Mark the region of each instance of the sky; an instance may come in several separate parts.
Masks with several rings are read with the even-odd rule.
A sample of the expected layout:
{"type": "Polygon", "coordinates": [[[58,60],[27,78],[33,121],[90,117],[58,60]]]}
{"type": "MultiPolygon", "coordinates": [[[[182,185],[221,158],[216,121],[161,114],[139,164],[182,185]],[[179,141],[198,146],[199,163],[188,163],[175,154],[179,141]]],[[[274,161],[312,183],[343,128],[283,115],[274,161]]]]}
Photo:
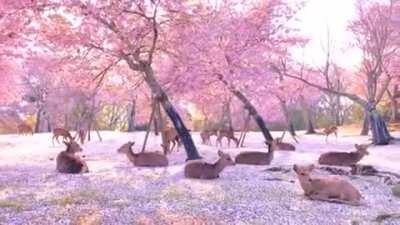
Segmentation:
{"type": "Polygon", "coordinates": [[[347,29],[348,22],[356,16],[355,0],[306,0],[306,5],[299,13],[298,17],[300,21],[299,27],[304,34],[308,36],[311,40],[304,50],[296,50],[295,55],[298,59],[303,60],[307,64],[323,65],[326,57],[326,54],[323,49],[326,44],[328,29],[333,42],[334,50],[332,59],[340,65],[351,70],[355,70],[361,59],[361,53],[355,49],[350,48],[349,41],[353,39],[351,33],[347,29]]]}

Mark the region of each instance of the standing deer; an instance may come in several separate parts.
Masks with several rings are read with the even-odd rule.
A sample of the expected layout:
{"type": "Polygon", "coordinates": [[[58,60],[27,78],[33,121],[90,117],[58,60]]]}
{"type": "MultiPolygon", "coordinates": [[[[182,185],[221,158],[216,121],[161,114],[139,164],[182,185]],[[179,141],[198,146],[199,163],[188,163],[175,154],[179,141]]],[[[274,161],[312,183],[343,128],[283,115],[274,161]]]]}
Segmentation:
{"type": "Polygon", "coordinates": [[[237,155],[235,159],[235,163],[239,164],[260,165],[269,165],[273,159],[274,153],[274,152],[277,148],[276,144],[274,141],[270,143],[265,142],[268,147],[268,152],[252,151],[248,151],[242,152],[237,155]]]}
{"type": "Polygon", "coordinates": [[[200,136],[202,140],[202,144],[207,144],[211,145],[211,136],[216,135],[214,136],[218,136],[218,134],[217,130],[206,130],[201,132],[200,131],[200,136]]]}
{"type": "Polygon", "coordinates": [[[75,153],[80,152],[82,152],[82,148],[73,140],[69,141],[71,142],[64,142],[67,148],[66,150],[59,153],[56,160],[56,168],[58,172],[63,173],[71,173],[75,174],[80,173],[84,173],[89,172],[88,167],[85,161],[80,158],[79,156],[75,155],[75,153]]]}
{"type": "Polygon", "coordinates": [[[230,148],[230,141],[233,140],[236,144],[237,148],[239,145],[239,141],[234,135],[234,130],[232,129],[222,129],[218,131],[217,140],[217,144],[219,144],[219,146],[222,146],[222,140],[225,136],[228,141],[228,145],[230,148]]]}
{"type": "Polygon", "coordinates": [[[164,150],[164,154],[171,153],[174,148],[176,145],[177,150],[180,145],[180,141],[179,136],[175,128],[170,127],[161,131],[162,135],[165,137],[167,147],[166,145],[165,147],[163,143],[162,146],[164,150]],[[171,146],[172,143],[172,148],[171,146]]]}
{"type": "Polygon", "coordinates": [[[304,166],[294,165],[293,168],[296,173],[300,183],[305,195],[311,199],[316,200],[332,202],[347,204],[356,206],[360,205],[361,195],[359,191],[350,183],[346,180],[343,179],[336,176],[322,177],[311,177],[310,174],[314,168],[314,165],[304,166]]]}
{"type": "Polygon", "coordinates": [[[33,131],[32,127],[25,123],[22,123],[17,126],[18,132],[18,134],[23,135],[33,135],[33,131]]]}
{"type": "Polygon", "coordinates": [[[57,140],[58,143],[60,143],[59,141],[59,137],[62,136],[63,138],[64,143],[66,141],[70,141],[74,140],[74,139],[68,130],[66,130],[62,128],[55,128],[54,130],[53,128],[53,133],[52,142],[54,146],[54,140],[57,140]]]}
{"type": "Polygon", "coordinates": [[[369,154],[367,150],[370,145],[368,144],[355,144],[356,151],[354,152],[328,152],[321,155],[318,160],[319,164],[328,165],[345,166],[349,166],[357,164],[363,157],[369,154]]]}
{"type": "Polygon", "coordinates": [[[132,146],[136,143],[134,142],[128,142],[120,147],[116,152],[125,154],[128,158],[135,166],[140,167],[164,167],[168,166],[168,160],[166,156],[162,154],[154,152],[147,152],[137,153],[137,154],[132,151],[132,146]]]}
{"type": "Polygon", "coordinates": [[[218,152],[218,156],[221,157],[216,162],[212,164],[205,162],[202,160],[195,160],[187,162],[184,169],[184,174],[186,178],[207,179],[214,179],[219,178],[219,175],[226,166],[235,165],[234,161],[232,159],[229,154],[223,153],[223,152],[219,150],[218,152]]]}
{"type": "Polygon", "coordinates": [[[337,141],[338,133],[338,127],[334,126],[331,126],[326,128],[323,131],[323,133],[326,135],[325,142],[328,142],[328,138],[330,134],[334,134],[336,138],[337,141]]]}

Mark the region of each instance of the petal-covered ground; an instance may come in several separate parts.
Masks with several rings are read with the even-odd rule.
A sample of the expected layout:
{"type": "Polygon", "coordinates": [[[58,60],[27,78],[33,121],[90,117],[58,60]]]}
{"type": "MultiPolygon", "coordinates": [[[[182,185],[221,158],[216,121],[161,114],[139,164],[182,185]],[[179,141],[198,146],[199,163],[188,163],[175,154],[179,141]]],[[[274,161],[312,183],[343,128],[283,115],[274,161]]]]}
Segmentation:
{"type": "MultiPolygon", "coordinates": [[[[208,181],[185,179],[182,172],[186,157],[183,148],[169,156],[170,166],[166,168],[134,168],[124,155],[117,154],[116,149],[128,140],[136,140],[135,151],[141,149],[144,133],[140,132],[130,133],[102,132],[103,141],[99,142],[96,136],[88,143],[83,146],[90,172],[82,175],[66,175],[55,172],[55,156],[64,148],[62,144],[51,145],[51,134],[36,134],[32,136],[0,135],[0,224],[183,224],[328,224],[379,224],[374,220],[380,215],[400,213],[400,199],[393,196],[390,187],[380,177],[356,176],[346,177],[362,192],[364,205],[357,207],[331,203],[312,201],[305,198],[294,173],[291,169],[294,163],[315,163],[320,153],[328,151],[352,151],[355,143],[368,143],[368,137],[352,136],[343,136],[325,143],[324,136],[316,135],[300,135],[296,152],[277,152],[271,166],[251,166],[237,165],[224,170],[219,179],[208,181]],[[283,167],[283,171],[272,172],[265,170],[271,167],[283,167]]],[[[382,170],[400,173],[400,144],[369,148],[370,154],[360,163],[373,165],[382,170]]],[[[194,138],[200,153],[208,162],[216,161],[218,148],[229,153],[233,156],[244,150],[265,150],[261,133],[250,133],[243,149],[227,148],[225,141],[221,149],[213,146],[201,145],[198,133],[194,133],[194,138]]],[[[160,137],[152,135],[149,140],[148,151],[160,150],[160,137]]],[[[385,219],[381,224],[400,224],[400,219],[385,219]]],[[[324,174],[323,170],[316,170],[315,174],[324,174]]]]}

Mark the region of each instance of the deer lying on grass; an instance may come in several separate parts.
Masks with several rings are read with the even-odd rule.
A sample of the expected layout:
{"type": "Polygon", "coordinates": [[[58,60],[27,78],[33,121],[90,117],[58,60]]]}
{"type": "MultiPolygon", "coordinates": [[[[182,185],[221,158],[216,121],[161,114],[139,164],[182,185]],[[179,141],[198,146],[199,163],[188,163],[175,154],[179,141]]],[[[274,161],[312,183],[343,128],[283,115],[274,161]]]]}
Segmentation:
{"type": "Polygon", "coordinates": [[[319,164],[328,165],[345,166],[349,166],[357,164],[363,157],[369,154],[367,150],[370,145],[368,144],[355,144],[356,151],[354,152],[331,152],[325,153],[320,156],[318,160],[319,164]]]}
{"type": "Polygon", "coordinates": [[[274,141],[277,147],[276,150],[291,151],[295,151],[296,149],[294,145],[289,143],[284,142],[283,143],[282,138],[276,138],[274,141]]]}
{"type": "Polygon", "coordinates": [[[337,141],[338,135],[338,127],[334,126],[330,126],[332,127],[328,127],[323,129],[323,133],[326,135],[325,142],[328,142],[328,138],[330,134],[334,134],[336,138],[337,141]]]}
{"type": "Polygon", "coordinates": [[[233,140],[236,144],[237,148],[239,145],[239,141],[234,135],[234,130],[232,129],[222,129],[218,131],[217,138],[217,144],[219,144],[219,146],[222,146],[222,140],[225,136],[228,141],[228,145],[230,148],[230,141],[233,140]]]}
{"type": "Polygon", "coordinates": [[[260,165],[269,165],[273,159],[274,153],[274,152],[277,148],[275,140],[270,143],[265,142],[268,147],[268,152],[251,151],[247,151],[239,153],[236,157],[235,159],[235,163],[239,164],[260,165]]]}
{"type": "Polygon", "coordinates": [[[162,154],[154,152],[150,152],[134,153],[132,150],[132,146],[136,143],[134,142],[128,142],[120,147],[117,151],[119,153],[124,153],[133,164],[138,167],[164,167],[168,166],[168,160],[166,156],[162,154]]]}
{"type": "Polygon", "coordinates": [[[216,135],[214,136],[218,136],[218,132],[215,130],[206,130],[201,132],[200,131],[200,136],[202,140],[202,144],[207,144],[211,145],[211,136],[216,135]]]}
{"type": "Polygon", "coordinates": [[[176,146],[176,149],[179,150],[178,148],[180,145],[180,139],[178,134],[175,128],[170,127],[161,131],[162,135],[164,135],[164,136],[166,140],[166,145],[168,146],[160,145],[162,146],[164,150],[164,154],[171,153],[175,146],[176,146]]]}
{"type": "Polygon", "coordinates": [[[214,179],[219,178],[219,175],[226,166],[235,165],[235,164],[229,154],[224,153],[220,150],[219,149],[218,154],[220,158],[213,164],[207,163],[201,160],[195,160],[187,162],[184,169],[184,174],[186,178],[207,179],[214,179]]]}
{"type": "Polygon", "coordinates": [[[52,142],[54,146],[54,140],[57,140],[58,143],[60,143],[59,141],[59,137],[61,136],[63,137],[63,141],[66,142],[66,141],[70,141],[74,140],[74,139],[68,130],[61,128],[55,128],[54,130],[53,128],[53,133],[52,142]]]}
{"type": "Polygon", "coordinates": [[[314,168],[314,165],[304,166],[294,165],[293,168],[296,173],[300,183],[305,195],[311,199],[316,200],[355,205],[357,206],[360,205],[361,195],[359,191],[349,182],[336,176],[320,177],[311,177],[310,174],[314,168]]]}
{"type": "Polygon", "coordinates": [[[18,134],[23,135],[33,135],[33,130],[31,126],[25,123],[22,123],[17,126],[18,132],[18,134]]]}
{"type": "Polygon", "coordinates": [[[80,173],[84,173],[89,172],[88,167],[85,161],[83,160],[77,155],[74,153],[82,152],[82,148],[73,140],[69,141],[71,142],[64,142],[67,148],[66,150],[59,153],[56,160],[56,168],[58,172],[63,173],[71,173],[75,174],[80,173]]]}

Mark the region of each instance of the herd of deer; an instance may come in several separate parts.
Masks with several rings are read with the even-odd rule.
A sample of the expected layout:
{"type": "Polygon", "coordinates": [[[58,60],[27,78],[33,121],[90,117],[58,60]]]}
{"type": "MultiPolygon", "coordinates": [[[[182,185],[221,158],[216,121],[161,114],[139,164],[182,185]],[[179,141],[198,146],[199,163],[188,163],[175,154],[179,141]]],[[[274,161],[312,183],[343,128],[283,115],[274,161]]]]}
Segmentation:
{"type": "MultiPolygon", "coordinates": [[[[247,151],[239,153],[233,161],[230,155],[219,150],[218,153],[219,159],[214,163],[208,163],[202,160],[196,160],[188,161],[184,168],[184,176],[188,178],[205,179],[216,179],[225,167],[237,164],[258,165],[269,165],[273,159],[275,150],[295,151],[295,146],[291,144],[282,142],[282,137],[266,143],[268,147],[268,152],[256,151],[247,151]]],[[[297,175],[299,181],[305,195],[310,199],[348,204],[353,205],[359,205],[362,197],[359,191],[350,183],[346,180],[336,176],[320,177],[314,177],[310,175],[314,168],[314,165],[294,165],[293,169],[297,175]]],[[[63,137],[63,142],[66,146],[66,150],[59,153],[56,160],[56,170],[62,173],[86,173],[90,171],[84,159],[76,153],[82,152],[82,148],[75,140],[77,136],[82,140],[84,133],[78,132],[74,138],[69,131],[62,128],[57,128],[53,130],[53,145],[55,140],[59,143],[59,137],[63,137]]],[[[150,152],[133,153],[132,147],[136,142],[128,142],[120,147],[116,152],[125,154],[129,160],[134,166],[141,167],[166,167],[169,163],[166,153],[150,152]]],[[[370,145],[362,144],[361,145],[355,144],[356,151],[352,152],[330,152],[320,155],[318,163],[322,165],[343,166],[351,166],[355,165],[365,156],[369,154],[367,149],[370,145]]],[[[211,137],[216,135],[216,144],[221,146],[224,136],[228,141],[229,146],[232,139],[238,147],[239,141],[234,135],[234,130],[209,130],[199,133],[203,144],[211,144],[211,137]]],[[[177,149],[180,144],[179,136],[174,128],[162,130],[170,152],[176,145],[177,149]]],[[[21,134],[33,134],[32,128],[26,124],[20,124],[17,131],[21,134]]],[[[337,127],[330,127],[323,130],[327,142],[329,134],[333,134],[337,137],[337,127]]]]}

